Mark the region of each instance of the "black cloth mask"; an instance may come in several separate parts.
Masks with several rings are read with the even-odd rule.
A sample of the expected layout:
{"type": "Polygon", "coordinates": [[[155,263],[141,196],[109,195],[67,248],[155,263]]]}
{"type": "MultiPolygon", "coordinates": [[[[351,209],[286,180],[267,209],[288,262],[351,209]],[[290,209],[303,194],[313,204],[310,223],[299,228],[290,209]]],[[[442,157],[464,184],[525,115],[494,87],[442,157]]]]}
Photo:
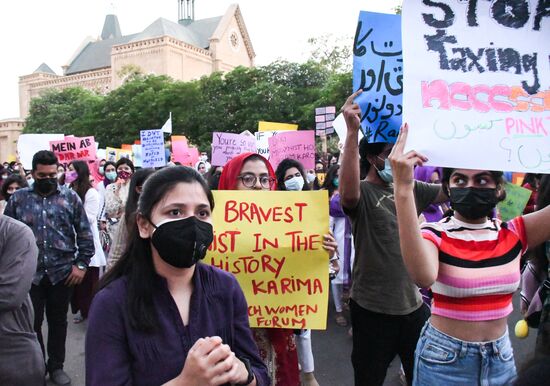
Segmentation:
{"type": "Polygon", "coordinates": [[[157,226],[150,221],[155,228],[152,237],[152,243],[158,252],[163,261],[172,266],[178,268],[189,268],[205,257],[208,248],[213,241],[213,228],[211,224],[197,219],[194,215],[188,218],[164,222],[157,226]]]}
{"type": "Polygon", "coordinates": [[[42,195],[46,196],[51,194],[57,190],[57,187],[58,183],[57,178],[53,177],[55,178],[39,178],[35,179],[34,185],[33,185],[37,192],[42,195]]]}
{"type": "Polygon", "coordinates": [[[496,188],[450,188],[450,200],[452,208],[465,218],[470,220],[474,220],[490,216],[498,201],[496,188]]]}

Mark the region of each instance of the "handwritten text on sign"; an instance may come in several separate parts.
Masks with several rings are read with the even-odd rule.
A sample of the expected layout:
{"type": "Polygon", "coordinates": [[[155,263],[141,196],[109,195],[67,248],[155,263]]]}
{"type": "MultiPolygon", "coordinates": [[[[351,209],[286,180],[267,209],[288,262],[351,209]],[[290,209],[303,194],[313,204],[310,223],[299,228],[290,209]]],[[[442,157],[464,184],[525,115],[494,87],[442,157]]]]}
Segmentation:
{"type": "Polygon", "coordinates": [[[63,140],[50,142],[50,147],[52,151],[57,157],[60,163],[68,163],[77,160],[96,160],[96,148],[95,141],[93,136],[79,138],[77,137],[67,137],[63,140]]]}
{"type": "Polygon", "coordinates": [[[498,204],[498,208],[503,221],[508,221],[518,216],[522,215],[527,204],[530,198],[532,193],[530,190],[514,184],[507,182],[505,185],[506,195],[506,199],[498,204]]]}
{"type": "Polygon", "coordinates": [[[163,130],[140,130],[140,136],[142,151],[141,155],[142,157],[142,166],[145,168],[152,168],[165,166],[166,162],[165,157],[163,130]]]}
{"type": "Polygon", "coordinates": [[[354,41],[353,90],[363,89],[363,93],[355,100],[361,108],[361,126],[369,142],[395,142],[402,120],[403,104],[402,100],[403,86],[403,61],[401,43],[401,16],[395,15],[374,13],[361,11],[354,41]]]}
{"type": "Polygon", "coordinates": [[[213,215],[215,234],[214,240],[205,259],[209,263],[234,274],[246,296],[251,327],[307,329],[326,329],[328,295],[328,257],[322,246],[322,238],[328,228],[328,199],[326,191],[306,192],[272,192],[240,191],[237,196],[234,191],[213,191],[216,205],[213,215]]]}
{"type": "Polygon", "coordinates": [[[270,157],[269,146],[269,138],[270,138],[278,134],[278,131],[260,131],[255,133],[256,142],[257,146],[257,153],[263,156],[267,159],[271,158],[270,157]]]}
{"type": "Polygon", "coordinates": [[[315,132],[312,130],[305,130],[301,131],[293,131],[281,132],[274,136],[268,139],[270,154],[270,162],[274,168],[277,168],[280,162],[286,158],[291,158],[301,162],[306,169],[314,169],[315,163],[315,132]]]}
{"type": "Polygon", "coordinates": [[[550,13],[545,10],[541,0],[445,2],[436,2],[425,0],[409,0],[404,3],[403,14],[403,47],[406,64],[404,92],[405,118],[411,128],[407,148],[417,150],[425,154],[432,164],[450,167],[548,173],[550,169],[550,47],[547,40],[550,35],[550,13]]]}
{"type": "Polygon", "coordinates": [[[212,160],[211,164],[214,166],[224,166],[229,161],[236,156],[243,153],[250,152],[256,153],[257,149],[256,144],[256,138],[253,136],[227,133],[213,132],[212,151],[212,160]]]}

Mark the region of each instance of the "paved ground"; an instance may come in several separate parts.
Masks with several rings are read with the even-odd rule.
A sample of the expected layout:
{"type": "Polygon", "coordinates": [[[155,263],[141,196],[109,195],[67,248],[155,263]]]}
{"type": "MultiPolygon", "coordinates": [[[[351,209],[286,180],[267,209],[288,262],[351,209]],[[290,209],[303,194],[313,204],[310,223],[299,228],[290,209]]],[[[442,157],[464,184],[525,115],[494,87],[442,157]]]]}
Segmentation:
{"type": "MultiPolygon", "coordinates": [[[[330,303],[329,310],[328,329],[324,331],[314,331],[312,335],[316,370],[315,374],[321,386],[344,386],[353,385],[353,372],[350,361],[350,357],[352,345],[351,338],[348,334],[348,328],[340,327],[334,323],[333,307],[330,303]]],[[[73,380],[72,386],[85,386],[84,353],[84,343],[86,327],[86,323],[78,324],[72,324],[72,315],[69,315],[69,328],[67,344],[67,351],[66,370],[73,380]]],[[[515,358],[519,369],[524,363],[530,359],[533,351],[536,334],[536,330],[531,330],[528,338],[521,340],[516,338],[513,333],[513,328],[520,315],[516,311],[509,317],[509,327],[512,332],[511,337],[515,353],[515,358]]],[[[400,365],[396,358],[389,369],[384,386],[399,385],[398,372],[400,365]]],[[[518,293],[514,299],[514,309],[518,310],[518,293]]],[[[104,323],[110,323],[107,319],[104,323]]],[[[48,382],[48,386],[53,384],[48,382]]]]}

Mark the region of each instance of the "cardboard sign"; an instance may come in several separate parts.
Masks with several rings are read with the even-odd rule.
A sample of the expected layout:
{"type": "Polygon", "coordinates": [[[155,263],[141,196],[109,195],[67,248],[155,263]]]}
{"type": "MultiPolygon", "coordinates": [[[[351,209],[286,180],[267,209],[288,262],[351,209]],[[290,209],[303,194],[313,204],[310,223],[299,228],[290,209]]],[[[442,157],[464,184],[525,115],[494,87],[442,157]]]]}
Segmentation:
{"type": "MultiPolygon", "coordinates": [[[[393,15],[367,12],[361,11],[359,17],[353,49],[354,54],[353,63],[353,90],[363,89],[363,93],[354,101],[361,107],[361,127],[368,139],[369,143],[380,142],[395,142],[402,123],[403,103],[403,59],[401,43],[401,15],[393,15]]],[[[416,60],[413,56],[410,60],[416,60]]]]}
{"type": "Polygon", "coordinates": [[[328,254],[322,247],[322,239],[328,228],[328,197],[326,191],[304,192],[268,192],[246,191],[213,191],[216,205],[213,215],[215,237],[204,261],[234,274],[244,292],[248,305],[249,320],[252,327],[305,329],[326,329],[328,298],[328,254]]]}
{"type": "Polygon", "coordinates": [[[327,107],[321,107],[315,109],[315,130],[317,136],[329,135],[334,133],[333,122],[336,117],[336,106],[329,106],[327,107]]]}
{"type": "Polygon", "coordinates": [[[269,147],[269,139],[280,132],[276,131],[261,131],[255,133],[256,142],[257,148],[256,152],[264,157],[269,160],[270,156],[269,147]]]}
{"type": "Polygon", "coordinates": [[[41,150],[50,150],[50,141],[56,141],[63,140],[65,136],[62,134],[21,134],[17,140],[17,151],[21,162],[24,168],[28,170],[32,170],[32,159],[35,153],[41,150]]]}
{"type": "Polygon", "coordinates": [[[302,163],[305,169],[314,169],[315,165],[315,145],[314,130],[303,130],[305,131],[286,132],[282,132],[268,139],[270,152],[270,162],[275,170],[280,162],[286,158],[290,158],[298,161],[302,163]]]}
{"type": "Polygon", "coordinates": [[[501,216],[502,221],[507,221],[512,219],[523,214],[523,212],[529,200],[532,193],[530,190],[514,184],[506,182],[505,186],[506,194],[506,199],[498,204],[497,206],[501,216]]]}
{"type": "Polygon", "coordinates": [[[223,166],[232,159],[240,154],[248,152],[257,152],[256,138],[252,136],[238,134],[214,132],[213,134],[212,149],[212,160],[211,162],[212,166],[223,166]]]}
{"type": "Polygon", "coordinates": [[[259,121],[258,127],[258,131],[262,132],[263,131],[293,131],[298,130],[298,125],[296,124],[280,123],[275,122],[259,121]]]}
{"type": "Polygon", "coordinates": [[[187,164],[183,161],[188,161],[189,154],[187,138],[184,136],[175,135],[171,137],[172,157],[171,161],[175,162],[179,162],[183,164],[187,164]]]}
{"type": "Polygon", "coordinates": [[[550,65],[549,56],[550,16],[537,8],[543,3],[538,0],[502,1],[429,2],[418,0],[408,0],[403,7],[403,46],[405,63],[404,90],[405,121],[409,124],[410,133],[406,150],[415,149],[429,158],[430,164],[447,167],[541,173],[550,173],[550,65]]]}
{"type": "Polygon", "coordinates": [[[76,160],[96,160],[96,148],[95,141],[93,136],[79,138],[77,137],[66,137],[62,140],[50,142],[50,147],[52,151],[57,156],[59,163],[69,163],[76,160]]]}
{"type": "Polygon", "coordinates": [[[140,133],[141,146],[142,150],[141,156],[142,160],[142,166],[145,168],[152,168],[165,166],[166,164],[163,133],[162,130],[141,130],[140,133]]]}
{"type": "Polygon", "coordinates": [[[115,163],[120,159],[120,155],[119,154],[122,150],[123,149],[108,147],[106,147],[106,155],[105,159],[108,161],[115,162],[115,163]]]}

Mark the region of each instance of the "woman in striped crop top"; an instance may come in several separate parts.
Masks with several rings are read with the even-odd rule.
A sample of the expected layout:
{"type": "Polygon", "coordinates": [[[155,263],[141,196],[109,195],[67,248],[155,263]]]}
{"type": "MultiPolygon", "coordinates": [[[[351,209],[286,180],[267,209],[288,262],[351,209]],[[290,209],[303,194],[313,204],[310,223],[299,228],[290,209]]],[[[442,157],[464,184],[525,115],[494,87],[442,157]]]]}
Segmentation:
{"type": "Polygon", "coordinates": [[[394,187],[401,248],[405,264],[412,279],[421,287],[431,287],[434,295],[432,315],[423,330],[416,349],[414,385],[471,384],[509,385],[515,380],[516,371],[507,328],[507,316],[512,312],[512,296],[520,284],[520,258],[523,253],[550,238],[550,207],[503,223],[492,216],[496,204],[505,198],[503,173],[485,170],[443,169],[442,187],[449,195],[454,214],[435,223],[418,224],[413,191],[413,168],[427,161],[426,157],[413,150],[403,154],[408,130],[405,124],[390,157],[394,178],[394,187]]]}

